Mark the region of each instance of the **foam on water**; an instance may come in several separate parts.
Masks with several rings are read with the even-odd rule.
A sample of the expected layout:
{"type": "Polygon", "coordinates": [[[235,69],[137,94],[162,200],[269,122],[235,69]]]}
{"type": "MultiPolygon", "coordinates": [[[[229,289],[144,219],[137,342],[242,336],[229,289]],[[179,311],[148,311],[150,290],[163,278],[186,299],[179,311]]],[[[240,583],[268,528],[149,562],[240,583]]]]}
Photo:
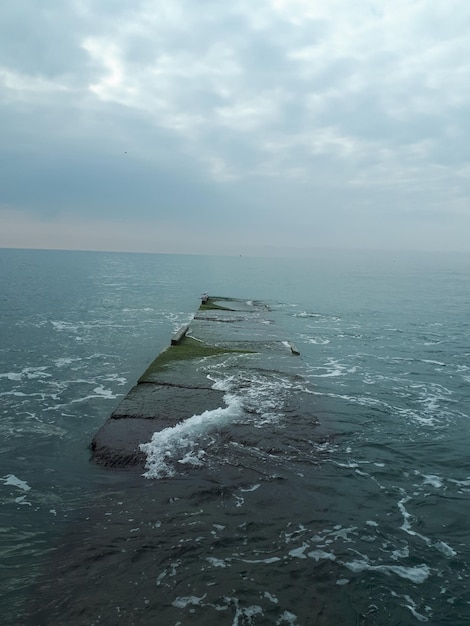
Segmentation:
{"type": "Polygon", "coordinates": [[[9,372],[0,374],[0,378],[5,378],[11,381],[17,381],[41,379],[50,378],[52,375],[45,370],[49,369],[45,366],[40,367],[26,367],[20,372],[9,372]]]}
{"type": "Polygon", "coordinates": [[[429,537],[415,531],[412,529],[414,518],[405,508],[405,504],[411,500],[411,496],[404,496],[398,503],[398,507],[403,516],[403,523],[400,528],[409,535],[416,537],[422,540],[426,545],[435,549],[448,558],[456,557],[457,553],[452,547],[442,540],[434,540],[429,537]]]}
{"type": "Polygon", "coordinates": [[[414,583],[420,584],[427,580],[431,572],[430,568],[425,563],[418,566],[408,567],[393,565],[372,565],[366,561],[355,560],[350,562],[344,562],[344,565],[353,572],[358,573],[365,571],[379,572],[388,575],[394,574],[398,576],[409,580],[414,583]]]}
{"type": "MultiPolygon", "coordinates": [[[[85,396],[72,399],[69,404],[83,403],[89,400],[94,399],[114,399],[118,398],[122,394],[117,394],[113,393],[111,389],[106,389],[103,385],[99,385],[93,388],[93,393],[85,395],[85,396]]],[[[55,408],[59,408],[66,405],[60,404],[55,408]]],[[[88,383],[88,381],[76,381],[74,382],[88,383]]]]}
{"type": "Polygon", "coordinates": [[[196,465],[200,465],[206,453],[199,448],[201,438],[212,429],[239,418],[243,413],[240,399],[234,395],[226,394],[224,400],[228,406],[206,411],[199,415],[194,415],[175,426],[166,428],[161,431],[155,432],[150,442],[139,445],[140,449],[147,455],[146,466],[147,471],[143,474],[147,478],[160,478],[175,475],[174,462],[196,465]]]}
{"type": "Polygon", "coordinates": [[[74,362],[81,361],[81,359],[74,358],[68,357],[61,357],[63,358],[55,359],[54,363],[56,367],[61,368],[65,366],[70,365],[74,362]]]}
{"type": "Polygon", "coordinates": [[[283,414],[282,410],[285,400],[291,392],[295,390],[310,393],[309,389],[298,380],[294,381],[278,373],[264,374],[253,371],[238,370],[237,374],[227,375],[221,378],[219,368],[209,368],[208,379],[212,381],[214,389],[228,392],[233,395],[237,395],[242,407],[253,417],[252,422],[255,427],[260,428],[278,421],[282,418],[283,414]]]}
{"type": "Polygon", "coordinates": [[[195,596],[177,597],[171,604],[177,608],[183,609],[189,606],[196,606],[201,605],[202,599],[203,601],[207,594],[203,596],[199,597],[195,596]]]}
{"type": "Polygon", "coordinates": [[[341,362],[337,359],[330,357],[326,360],[324,365],[316,366],[309,366],[310,374],[311,378],[325,378],[346,376],[348,374],[349,366],[341,362]]]}
{"type": "Polygon", "coordinates": [[[26,481],[24,481],[18,478],[13,474],[8,474],[1,478],[0,478],[4,483],[4,485],[13,486],[18,488],[24,491],[29,491],[31,488],[26,481]]]}
{"type": "MultiPolygon", "coordinates": [[[[395,598],[402,598],[405,602],[401,605],[408,609],[411,613],[418,621],[423,622],[428,622],[430,617],[422,614],[417,611],[417,605],[415,601],[408,595],[400,595],[393,591],[391,591],[391,595],[395,598]]],[[[431,610],[430,607],[425,607],[425,610],[430,614],[431,610]]]]}

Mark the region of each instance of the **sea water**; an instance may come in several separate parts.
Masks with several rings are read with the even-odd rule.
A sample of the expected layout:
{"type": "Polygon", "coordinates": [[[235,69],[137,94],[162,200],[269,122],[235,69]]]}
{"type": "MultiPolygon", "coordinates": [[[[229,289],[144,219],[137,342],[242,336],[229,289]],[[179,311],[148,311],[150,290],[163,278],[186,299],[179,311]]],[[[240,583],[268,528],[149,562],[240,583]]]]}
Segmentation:
{"type": "Polygon", "coordinates": [[[2,624],[139,625],[153,624],[256,625],[388,625],[425,623],[456,626],[470,623],[469,552],[470,461],[468,451],[470,424],[470,343],[469,339],[470,259],[468,255],[316,251],[310,259],[260,259],[79,252],[0,250],[0,450],[0,564],[2,624]],[[90,440],[154,357],[167,346],[172,332],[192,318],[202,292],[266,303],[265,327],[282,341],[293,341],[302,355],[255,368],[245,354],[194,363],[212,386],[225,392],[224,405],[161,431],[143,445],[149,462],[145,471],[129,472],[96,467],[90,460],[90,440]]]}

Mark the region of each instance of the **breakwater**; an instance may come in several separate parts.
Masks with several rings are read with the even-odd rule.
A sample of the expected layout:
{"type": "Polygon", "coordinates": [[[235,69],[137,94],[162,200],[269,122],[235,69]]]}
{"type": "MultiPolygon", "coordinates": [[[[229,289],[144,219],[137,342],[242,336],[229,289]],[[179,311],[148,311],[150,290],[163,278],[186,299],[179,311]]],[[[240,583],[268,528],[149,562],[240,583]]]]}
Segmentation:
{"type": "Polygon", "coordinates": [[[237,357],[244,355],[253,360],[253,366],[269,368],[269,362],[299,354],[297,346],[283,337],[282,332],[269,318],[269,307],[261,302],[203,295],[200,307],[190,324],[186,325],[173,335],[170,345],[153,361],[93,438],[91,446],[93,460],[100,465],[116,468],[132,468],[143,469],[146,465],[147,457],[141,446],[150,441],[155,433],[174,426],[196,415],[224,406],[225,391],[215,388],[205,369],[197,366],[209,359],[215,364],[231,355],[237,357]]]}

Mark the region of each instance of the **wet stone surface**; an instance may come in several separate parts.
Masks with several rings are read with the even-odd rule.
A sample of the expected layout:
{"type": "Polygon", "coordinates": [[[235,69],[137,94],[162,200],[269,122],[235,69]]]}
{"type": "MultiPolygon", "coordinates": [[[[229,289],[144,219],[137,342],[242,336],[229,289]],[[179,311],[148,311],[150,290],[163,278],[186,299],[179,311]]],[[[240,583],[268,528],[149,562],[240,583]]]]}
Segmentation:
{"type": "Polygon", "coordinates": [[[224,392],[213,388],[213,381],[207,375],[207,363],[215,369],[233,353],[234,362],[243,357],[244,361],[266,357],[271,350],[287,356],[288,351],[266,319],[269,309],[261,303],[249,304],[235,300],[217,298],[209,300],[208,306],[201,307],[190,324],[188,332],[177,345],[169,347],[158,356],[96,434],[91,444],[92,458],[98,464],[115,468],[145,468],[146,457],[139,445],[150,441],[154,433],[176,425],[192,417],[224,406],[224,392]]]}

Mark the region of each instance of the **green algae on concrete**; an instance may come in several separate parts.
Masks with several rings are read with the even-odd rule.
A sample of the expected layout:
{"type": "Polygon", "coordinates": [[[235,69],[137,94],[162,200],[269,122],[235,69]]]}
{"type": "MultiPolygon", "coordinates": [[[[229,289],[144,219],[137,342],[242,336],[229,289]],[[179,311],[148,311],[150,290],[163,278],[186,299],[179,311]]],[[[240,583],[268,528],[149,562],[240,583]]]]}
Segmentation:
{"type": "Polygon", "coordinates": [[[225,394],[223,390],[217,389],[208,373],[211,368],[216,371],[220,362],[225,366],[233,359],[232,367],[237,368],[239,357],[251,355],[259,366],[263,358],[269,359],[273,346],[281,346],[281,340],[271,328],[265,326],[264,312],[270,309],[262,303],[208,295],[206,302],[199,307],[200,311],[213,311],[196,317],[172,337],[172,344],[158,355],[95,435],[91,444],[93,461],[107,467],[144,469],[147,456],[140,450],[140,444],[150,441],[155,432],[172,427],[196,415],[225,406],[225,394]],[[231,322],[229,327],[218,322],[231,322]]]}
{"type": "Polygon", "coordinates": [[[234,311],[235,309],[230,308],[220,305],[215,302],[218,298],[214,297],[208,297],[206,301],[201,303],[200,307],[198,308],[201,310],[217,310],[234,311]]]}
{"type": "Polygon", "coordinates": [[[255,351],[214,346],[190,337],[184,336],[177,345],[170,346],[157,356],[140,378],[138,382],[145,382],[157,372],[164,370],[168,365],[172,364],[176,361],[204,358],[229,353],[252,353],[255,351]]]}

